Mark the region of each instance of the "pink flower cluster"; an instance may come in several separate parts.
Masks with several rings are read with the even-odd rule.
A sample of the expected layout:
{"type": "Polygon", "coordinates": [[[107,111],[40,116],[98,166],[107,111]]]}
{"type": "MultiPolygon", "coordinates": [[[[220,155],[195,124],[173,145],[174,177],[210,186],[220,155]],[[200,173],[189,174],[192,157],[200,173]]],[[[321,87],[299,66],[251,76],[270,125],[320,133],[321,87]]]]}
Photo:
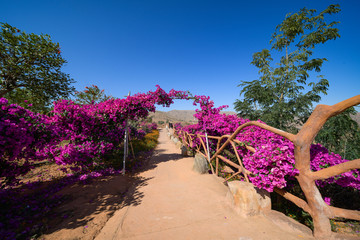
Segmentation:
{"type": "Polygon", "coordinates": [[[56,143],[56,137],[53,127],[48,125],[48,117],[44,115],[36,114],[15,104],[8,104],[8,100],[4,98],[0,98],[0,177],[4,178],[3,184],[13,184],[17,183],[16,176],[21,175],[29,171],[32,167],[31,161],[35,161],[43,160],[45,155],[44,152],[47,147],[56,143]]]}
{"type": "MultiPolygon", "coordinates": [[[[72,169],[84,174],[95,171],[101,167],[108,156],[117,151],[124,139],[126,121],[135,122],[147,117],[150,112],[155,112],[155,104],[169,106],[175,98],[188,99],[189,96],[187,92],[171,90],[168,94],[157,85],[157,90],[146,93],[139,93],[124,99],[112,99],[96,104],[76,104],[70,100],[60,100],[54,103],[53,109],[49,116],[36,114],[17,105],[8,103],[4,98],[0,99],[1,110],[0,115],[0,178],[4,177],[7,181],[2,181],[2,184],[17,183],[16,178],[30,170],[33,162],[46,159],[60,165],[71,165],[72,169]]],[[[130,126],[130,135],[135,138],[141,138],[149,131],[156,128],[157,124],[144,124],[138,127],[130,126]]]]}
{"type": "MultiPolygon", "coordinates": [[[[107,159],[103,156],[109,156],[118,150],[123,140],[126,121],[133,122],[138,122],[148,116],[149,112],[154,112],[156,103],[167,107],[173,103],[173,99],[193,99],[195,105],[199,104],[200,108],[194,115],[198,120],[198,124],[182,127],[183,131],[196,134],[205,134],[215,136],[230,135],[241,125],[249,121],[233,115],[226,115],[219,112],[228,106],[214,107],[214,103],[208,96],[198,96],[192,97],[188,92],[171,90],[167,93],[157,85],[157,90],[146,93],[139,93],[123,99],[112,99],[96,104],[80,105],[68,100],[55,101],[53,110],[49,116],[37,114],[13,104],[9,104],[5,98],[0,99],[0,177],[5,178],[5,184],[16,183],[16,178],[31,169],[33,162],[46,159],[61,165],[71,165],[73,170],[86,174],[98,171],[107,159]]],[[[242,159],[244,166],[254,174],[249,178],[254,185],[272,192],[274,187],[283,188],[289,186],[288,181],[293,180],[299,171],[295,169],[294,146],[290,141],[280,136],[256,126],[250,126],[243,129],[236,138],[243,143],[237,150],[242,159]],[[245,145],[255,148],[257,152],[253,153],[246,149],[245,145]]],[[[347,161],[338,155],[331,153],[319,144],[311,146],[311,170],[317,170],[347,161]]],[[[358,170],[354,170],[326,180],[316,182],[321,186],[330,183],[335,183],[345,187],[351,187],[360,189],[360,174],[358,170]]],[[[156,124],[141,123],[129,125],[131,137],[141,138],[150,130],[156,128],[156,124]]],[[[217,140],[210,140],[210,153],[215,154],[217,140]]],[[[200,144],[199,140],[194,140],[192,148],[200,144]]]]}
{"type": "MultiPolygon", "coordinates": [[[[256,126],[248,126],[241,131],[235,138],[242,142],[244,146],[239,146],[237,150],[242,159],[245,168],[254,174],[249,177],[252,183],[257,187],[265,189],[271,193],[275,187],[282,189],[289,186],[289,181],[293,181],[299,172],[295,167],[294,148],[293,143],[283,137],[256,126]],[[256,152],[254,154],[245,148],[246,145],[255,148],[256,152]]],[[[219,113],[225,106],[214,108],[214,103],[207,97],[197,97],[195,104],[200,102],[200,110],[197,110],[195,116],[198,120],[197,124],[183,127],[177,126],[176,130],[181,130],[193,134],[199,134],[204,135],[205,131],[211,136],[231,135],[241,125],[249,121],[248,119],[243,119],[235,115],[227,115],[219,113]]],[[[339,155],[327,152],[329,151],[318,143],[311,146],[311,170],[319,170],[323,168],[339,164],[348,160],[342,159],[339,155]]],[[[360,174],[359,170],[354,170],[323,181],[317,181],[318,186],[334,183],[344,187],[351,187],[360,189],[360,174]]],[[[217,140],[209,139],[210,153],[213,155],[216,151],[217,140]]],[[[196,148],[200,143],[199,139],[194,139],[192,148],[196,148]]],[[[235,163],[237,159],[232,159],[235,163]]],[[[227,150],[231,151],[230,146],[227,150]]]]}

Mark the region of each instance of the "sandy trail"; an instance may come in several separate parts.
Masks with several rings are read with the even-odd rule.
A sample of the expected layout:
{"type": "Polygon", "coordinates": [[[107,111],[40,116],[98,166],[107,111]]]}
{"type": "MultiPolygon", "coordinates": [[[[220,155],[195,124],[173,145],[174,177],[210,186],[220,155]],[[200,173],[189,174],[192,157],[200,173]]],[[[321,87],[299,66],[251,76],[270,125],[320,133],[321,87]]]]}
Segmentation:
{"type": "MultiPolygon", "coordinates": [[[[286,240],[299,239],[314,239],[311,235],[292,232],[275,224],[264,216],[259,216],[244,218],[234,212],[226,200],[227,187],[217,178],[211,175],[201,175],[192,171],[193,157],[183,158],[179,153],[180,151],[168,137],[165,129],[160,131],[159,143],[150,161],[148,170],[139,173],[138,177],[143,179],[144,183],[133,187],[137,189],[128,190],[131,193],[136,192],[142,198],[117,210],[105,225],[95,239],[100,240],[105,240],[127,239],[131,240],[168,239],[220,239],[255,240],[282,239],[286,240]]],[[[126,196],[133,199],[135,196],[126,196]]]]}

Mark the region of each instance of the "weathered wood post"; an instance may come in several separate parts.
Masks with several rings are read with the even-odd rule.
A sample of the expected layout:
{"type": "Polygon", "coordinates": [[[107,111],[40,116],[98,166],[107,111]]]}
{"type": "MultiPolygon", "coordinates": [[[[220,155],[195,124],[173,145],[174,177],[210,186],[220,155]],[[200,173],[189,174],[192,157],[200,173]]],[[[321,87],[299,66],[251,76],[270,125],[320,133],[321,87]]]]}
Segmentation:
{"type": "Polygon", "coordinates": [[[207,150],[208,156],[207,156],[209,164],[210,164],[210,154],[209,143],[208,138],[207,131],[205,131],[205,135],[206,139],[207,150]]]}
{"type": "MultiPolygon", "coordinates": [[[[128,134],[129,136],[128,129],[128,119],[126,119],[125,128],[124,144],[124,148],[123,165],[123,172],[122,170],[123,175],[125,175],[126,167],[125,169],[126,159],[128,155],[128,140],[129,138],[128,134]]],[[[131,96],[130,95],[130,90],[129,92],[127,97],[131,96]]]]}

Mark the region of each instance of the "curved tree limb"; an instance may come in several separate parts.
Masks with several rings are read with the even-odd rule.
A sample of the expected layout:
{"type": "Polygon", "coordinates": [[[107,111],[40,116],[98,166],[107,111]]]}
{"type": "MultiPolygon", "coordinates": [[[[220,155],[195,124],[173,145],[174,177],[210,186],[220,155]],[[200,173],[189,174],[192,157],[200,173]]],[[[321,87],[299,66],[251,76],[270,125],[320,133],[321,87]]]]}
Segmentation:
{"type": "Polygon", "coordinates": [[[270,131],[286,138],[292,141],[295,139],[295,135],[281,130],[256,121],[250,121],[238,127],[236,130],[227,140],[217,151],[212,157],[211,160],[213,160],[219,153],[223,151],[228,144],[237,136],[242,129],[248,126],[252,126],[252,125],[260,127],[266,130],[270,131]]]}
{"type": "Polygon", "coordinates": [[[330,218],[339,217],[356,220],[360,221],[360,211],[355,210],[351,210],[338,208],[331,206],[329,206],[330,209],[333,214],[333,216],[329,216],[330,218]]]}
{"type": "Polygon", "coordinates": [[[312,179],[315,180],[323,180],[340,174],[356,169],[360,168],[360,159],[355,159],[357,160],[354,160],[346,162],[333,166],[314,172],[313,172],[309,174],[312,179]]]}
{"type": "Polygon", "coordinates": [[[312,211],[307,203],[302,199],[282,189],[276,188],[274,188],[274,192],[278,193],[280,195],[286,199],[292,202],[299,207],[310,214],[312,213],[312,211]]]}

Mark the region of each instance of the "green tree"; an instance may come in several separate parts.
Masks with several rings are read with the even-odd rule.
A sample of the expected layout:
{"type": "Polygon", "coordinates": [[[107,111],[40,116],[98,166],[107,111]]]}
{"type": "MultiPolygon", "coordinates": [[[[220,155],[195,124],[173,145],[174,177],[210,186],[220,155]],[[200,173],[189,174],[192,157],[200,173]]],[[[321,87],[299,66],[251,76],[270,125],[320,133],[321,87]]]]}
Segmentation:
{"type": "Polygon", "coordinates": [[[277,26],[270,42],[271,46],[271,50],[265,49],[254,54],[251,64],[259,68],[259,79],[251,81],[242,81],[239,85],[242,89],[239,95],[244,97],[235,101],[235,109],[240,116],[249,118],[253,120],[261,119],[270,125],[285,130],[296,131],[295,127],[304,123],[312,111],[313,102],[318,102],[321,98],[320,94],[326,94],[329,85],[328,80],[321,75],[310,80],[310,74],[321,71],[325,58],[312,58],[313,52],[316,45],[335,39],[339,37],[338,29],[334,27],[338,22],[327,23],[325,19],[328,15],[335,14],[340,11],[339,5],[330,5],[323,11],[316,15],[316,10],[303,8],[299,12],[292,14],[288,14],[283,22],[277,26]],[[271,55],[271,51],[276,51],[276,56],[280,55],[278,64],[272,64],[274,60],[271,55]]]}
{"type": "Polygon", "coordinates": [[[11,101],[17,103],[23,102],[23,99],[18,99],[20,94],[24,93],[31,98],[36,100],[35,105],[42,109],[46,108],[52,101],[61,98],[67,98],[74,89],[71,85],[74,81],[68,75],[61,71],[61,67],[67,62],[61,56],[59,44],[52,42],[50,36],[42,34],[38,35],[32,33],[28,34],[6,23],[1,23],[0,40],[0,97],[7,97],[11,101]],[[13,93],[16,89],[17,93],[13,93]]]}
{"type": "Polygon", "coordinates": [[[8,99],[9,103],[13,103],[21,106],[30,110],[34,112],[45,113],[49,112],[51,108],[50,107],[50,102],[44,102],[43,99],[39,98],[26,88],[17,88],[12,91],[7,93],[4,97],[8,99]]]}
{"type": "Polygon", "coordinates": [[[75,96],[76,96],[75,102],[79,104],[93,104],[105,101],[111,98],[111,96],[108,96],[104,94],[104,90],[100,90],[96,85],[92,85],[91,87],[85,87],[85,90],[80,92],[75,92],[75,96]]]}
{"type": "Polygon", "coordinates": [[[354,107],[352,107],[338,115],[329,119],[318,134],[315,139],[316,142],[320,143],[332,152],[339,154],[344,158],[349,160],[360,158],[360,128],[357,122],[352,119],[350,115],[354,115],[357,113],[354,107]]]}

